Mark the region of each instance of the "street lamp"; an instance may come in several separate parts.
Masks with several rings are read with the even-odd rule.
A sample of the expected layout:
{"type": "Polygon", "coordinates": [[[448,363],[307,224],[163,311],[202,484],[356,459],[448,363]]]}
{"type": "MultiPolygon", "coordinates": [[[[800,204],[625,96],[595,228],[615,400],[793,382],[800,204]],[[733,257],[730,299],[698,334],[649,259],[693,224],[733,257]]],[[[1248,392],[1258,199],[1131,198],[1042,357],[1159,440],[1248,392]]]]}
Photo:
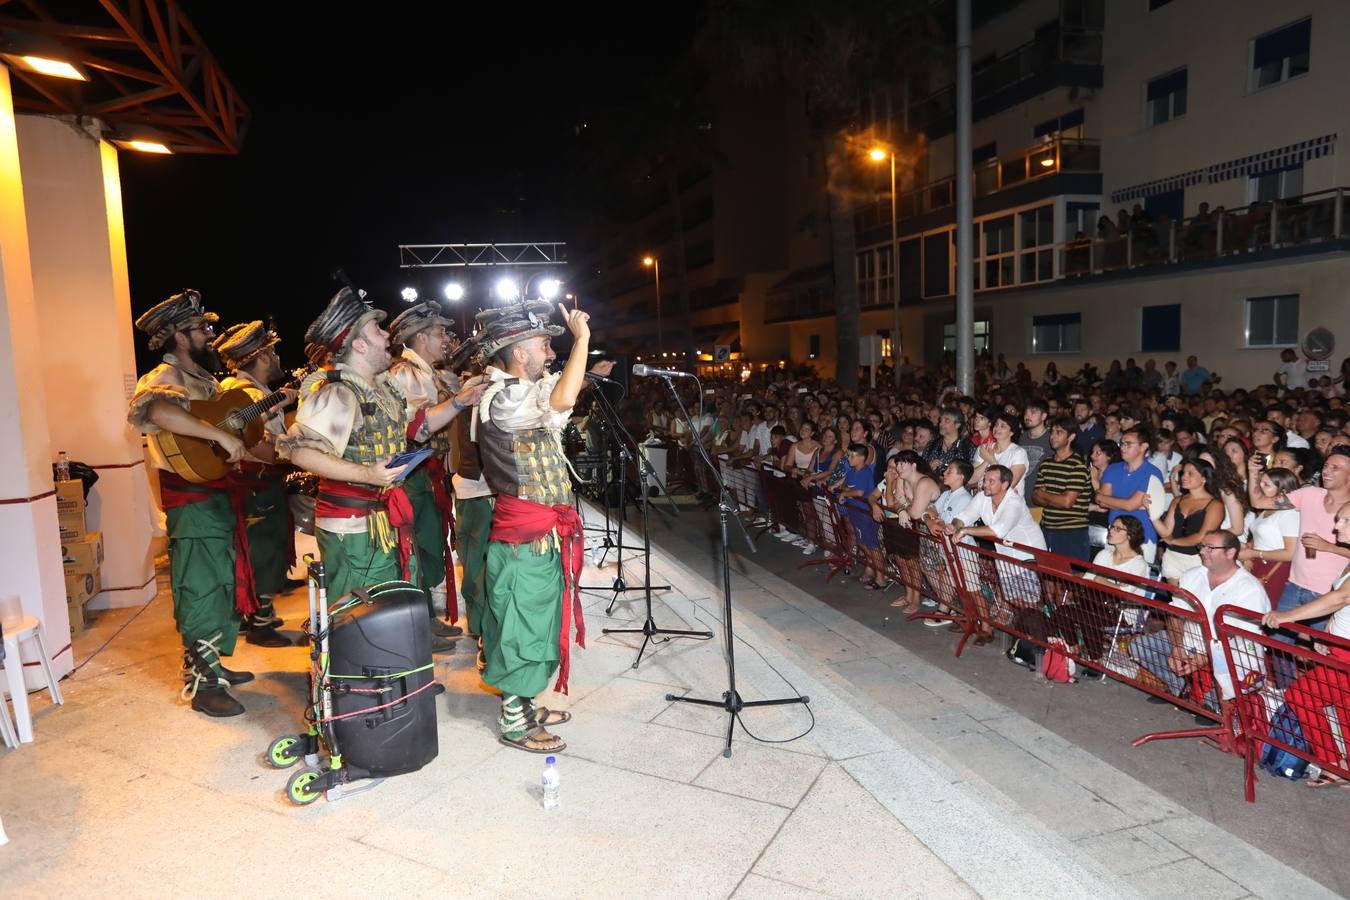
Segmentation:
{"type": "Polygon", "coordinates": [[[894,383],[898,386],[900,377],[900,307],[898,245],[898,222],[896,184],[896,164],[894,148],[877,146],[869,151],[869,158],[875,162],[889,161],[891,220],[890,267],[893,313],[893,324],[891,344],[894,383]]]}
{"type": "Polygon", "coordinates": [[[659,260],[653,255],[643,256],[642,262],[643,266],[653,268],[654,274],[655,292],[657,311],[658,351],[663,349],[663,333],[661,299],[661,286],[659,260]]]}

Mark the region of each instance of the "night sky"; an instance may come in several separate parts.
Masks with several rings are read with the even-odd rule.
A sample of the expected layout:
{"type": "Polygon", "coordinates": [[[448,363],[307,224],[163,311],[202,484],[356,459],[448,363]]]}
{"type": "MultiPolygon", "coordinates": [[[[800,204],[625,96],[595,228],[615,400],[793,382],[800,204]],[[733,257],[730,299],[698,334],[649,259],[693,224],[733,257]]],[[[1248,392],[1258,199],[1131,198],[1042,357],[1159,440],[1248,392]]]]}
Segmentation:
{"type": "Polygon", "coordinates": [[[571,4],[541,12],[532,4],[403,3],[399,4],[236,4],[181,0],[180,4],[252,109],[252,119],[241,155],[212,157],[121,155],[134,315],[183,287],[197,287],[225,325],[273,314],[283,335],[283,361],[298,365],[304,328],[337,288],[328,273],[341,265],[378,305],[396,311],[399,288],[412,278],[397,266],[399,243],[567,240],[567,178],[576,165],[573,126],[597,107],[634,102],[687,49],[696,30],[701,4],[673,2],[629,9],[622,20],[600,4],[571,4]]]}

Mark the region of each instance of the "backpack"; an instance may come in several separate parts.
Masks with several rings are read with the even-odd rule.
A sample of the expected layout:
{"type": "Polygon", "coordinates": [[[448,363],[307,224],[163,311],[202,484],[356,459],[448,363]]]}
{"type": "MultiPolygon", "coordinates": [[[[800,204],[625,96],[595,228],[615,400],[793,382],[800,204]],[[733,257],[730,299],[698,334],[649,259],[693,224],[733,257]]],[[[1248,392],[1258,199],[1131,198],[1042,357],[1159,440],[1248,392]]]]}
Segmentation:
{"type": "MultiPolygon", "coordinates": [[[[1258,764],[1272,775],[1298,781],[1305,777],[1309,761],[1273,744],[1267,743],[1262,745],[1258,764]]],[[[1309,751],[1309,746],[1303,735],[1296,716],[1287,704],[1281,704],[1270,723],[1269,736],[1305,754],[1309,751]]]]}
{"type": "Polygon", "coordinates": [[[1076,665],[1060,648],[1067,649],[1063,641],[1057,638],[1051,638],[1047,643],[1049,645],[1043,654],[1041,662],[1042,673],[1051,681],[1059,683],[1071,683],[1075,681],[1076,665]]]}

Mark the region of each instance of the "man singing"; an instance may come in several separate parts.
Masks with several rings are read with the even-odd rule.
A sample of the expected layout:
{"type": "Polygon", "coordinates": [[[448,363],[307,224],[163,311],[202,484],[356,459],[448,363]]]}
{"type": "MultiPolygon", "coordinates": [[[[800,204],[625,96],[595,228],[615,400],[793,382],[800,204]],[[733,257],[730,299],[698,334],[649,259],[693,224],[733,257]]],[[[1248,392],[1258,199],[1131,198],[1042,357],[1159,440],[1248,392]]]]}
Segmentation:
{"type": "Polygon", "coordinates": [[[571,483],[560,436],[584,383],[590,333],[587,313],[558,306],[575,343],[562,373],[545,374],[554,355],[550,340],[565,329],[550,322],[550,303],[531,301],[479,312],[481,351],[488,363],[489,385],[479,407],[478,443],[485,480],[497,495],[487,555],[487,602],[481,626],[486,660],[485,682],[501,691],[500,741],[531,752],[552,753],[564,749],[565,743],[545,729],[571,719],[569,713],[534,707],[533,698],[545,689],[555,666],[558,670],[557,691],[567,693],[571,620],[575,615],[577,644],[585,646],[577,584],[584,554],[583,526],[572,505],[571,483]]]}
{"type": "MultiPolygon", "coordinates": [[[[233,654],[240,622],[237,612],[236,575],[248,571],[247,552],[241,553],[239,520],[225,484],[190,482],[176,474],[155,441],[150,441],[151,460],[159,471],[162,507],[166,511],[174,616],[184,646],[182,698],[191,700],[191,708],[208,716],[225,717],[242,714],[245,708],[227,692],[227,686],[252,681],[252,673],[226,670],[219,657],[233,654]]],[[[217,443],[232,464],[244,456],[246,450],[238,437],[191,414],[190,401],[215,399],[221,388],[211,373],[219,364],[211,345],[218,316],[203,309],[199,292],[186,289],[150,309],[134,322],[147,336],[150,350],[165,349],[162,363],[140,378],[130,402],[128,422],[150,436],[162,431],[217,443]]],[[[240,612],[251,611],[253,596],[248,596],[240,612]]]]}

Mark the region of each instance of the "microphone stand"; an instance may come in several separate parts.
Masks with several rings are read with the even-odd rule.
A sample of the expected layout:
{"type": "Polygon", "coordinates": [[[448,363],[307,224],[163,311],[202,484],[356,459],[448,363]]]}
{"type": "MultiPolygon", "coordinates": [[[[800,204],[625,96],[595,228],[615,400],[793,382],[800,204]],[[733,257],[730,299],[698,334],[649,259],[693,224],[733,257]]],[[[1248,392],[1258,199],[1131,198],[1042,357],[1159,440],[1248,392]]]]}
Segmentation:
{"type": "MultiPolygon", "coordinates": [[[[723,599],[723,620],[728,678],[728,688],[719,700],[665,694],[665,700],[719,708],[728,714],[726,741],[723,756],[729,758],[732,754],[732,738],[736,722],[742,710],[748,708],[809,703],[809,697],[803,695],[775,699],[746,701],[739,694],[736,683],[729,558],[729,543],[728,520],[734,518],[751,552],[755,552],[754,544],[739,517],[739,507],[725,484],[702,442],[696,439],[693,443],[703,464],[707,466],[719,493],[718,509],[722,550],[721,570],[723,599]]],[[[693,422],[671,379],[667,376],[665,381],[691,434],[698,435],[693,422]]]]}
{"type": "Polygon", "coordinates": [[[613,433],[617,451],[618,486],[619,490],[617,508],[616,537],[612,542],[609,531],[610,519],[609,481],[605,478],[600,485],[606,520],[605,529],[604,550],[597,568],[601,567],[610,549],[617,549],[616,576],[610,586],[592,585],[581,585],[577,590],[587,593],[603,593],[613,591],[614,595],[606,609],[606,615],[610,612],[618,595],[629,589],[624,576],[624,550],[640,551],[644,549],[623,544],[627,499],[627,463],[631,458],[623,436],[627,434],[618,423],[619,432],[614,430],[617,420],[599,383],[595,383],[592,411],[599,410],[601,417],[600,425],[604,458],[603,473],[608,474],[613,466],[613,457],[610,452],[610,440],[613,433]]]}
{"type": "MultiPolygon", "coordinates": [[[[626,431],[616,411],[601,391],[597,395],[597,403],[619,443],[621,457],[626,457],[629,445],[636,451],[640,485],[643,493],[642,514],[644,566],[643,592],[645,603],[645,618],[641,628],[602,629],[602,634],[642,634],[643,640],[632,666],[637,669],[648,646],[658,635],[667,640],[671,637],[696,637],[710,640],[714,635],[709,631],[661,629],[654,621],[652,599],[653,590],[670,590],[670,585],[653,585],[651,578],[650,502],[646,495],[648,476],[655,477],[646,458],[630,433],[626,431]]],[[[618,571],[613,588],[614,594],[606,611],[607,615],[611,612],[620,595],[631,589],[624,583],[622,565],[622,529],[627,507],[621,504],[619,522],[620,539],[618,571]]],[[[672,508],[678,516],[678,510],[670,500],[672,508]]]]}

